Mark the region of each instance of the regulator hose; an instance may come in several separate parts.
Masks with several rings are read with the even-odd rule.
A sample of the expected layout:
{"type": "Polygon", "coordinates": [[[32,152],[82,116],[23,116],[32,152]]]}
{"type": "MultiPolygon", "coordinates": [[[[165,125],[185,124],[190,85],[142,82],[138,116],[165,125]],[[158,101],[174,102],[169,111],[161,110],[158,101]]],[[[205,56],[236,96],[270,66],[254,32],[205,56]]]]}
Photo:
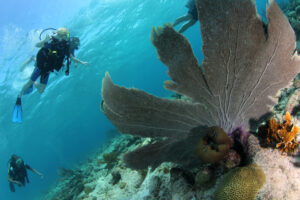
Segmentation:
{"type": "Polygon", "coordinates": [[[58,30],[54,28],[45,28],[47,29],[43,29],[39,36],[39,39],[42,40],[41,37],[44,32],[48,30],[58,30]]]}

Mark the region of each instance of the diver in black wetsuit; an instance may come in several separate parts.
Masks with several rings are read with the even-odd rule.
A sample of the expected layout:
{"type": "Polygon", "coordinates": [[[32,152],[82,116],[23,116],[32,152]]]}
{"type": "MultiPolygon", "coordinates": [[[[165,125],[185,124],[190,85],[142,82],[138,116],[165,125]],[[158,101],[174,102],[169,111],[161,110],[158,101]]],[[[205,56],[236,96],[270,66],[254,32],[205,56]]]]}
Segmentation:
{"type": "MultiPolygon", "coordinates": [[[[25,91],[29,88],[34,84],[40,93],[43,93],[46,87],[50,73],[54,71],[54,70],[58,71],[62,68],[64,64],[64,60],[67,60],[67,68],[66,73],[68,76],[69,70],[69,64],[70,60],[74,61],[75,63],[79,63],[84,65],[88,65],[88,63],[80,60],[74,57],[74,49],[71,48],[70,34],[66,28],[60,28],[56,31],[56,35],[51,37],[47,37],[42,41],[37,43],[35,47],[42,47],[37,54],[36,59],[36,66],[32,74],[30,79],[23,87],[18,96],[18,98],[21,98],[25,91]],[[40,76],[40,83],[35,82],[40,76]]],[[[79,38],[77,38],[78,46],[79,44],[79,38]]]]}
{"type": "MultiPolygon", "coordinates": [[[[79,50],[78,49],[80,45],[80,39],[77,37],[70,37],[70,56],[72,56],[74,60],[75,56],[75,50],[79,50]]],[[[32,62],[37,62],[36,61],[36,57],[37,56],[33,55],[31,56],[19,67],[19,71],[22,72],[25,68],[26,67],[32,62]]],[[[78,62],[75,62],[75,66],[76,68],[78,63],[82,64],[86,64],[86,62],[82,61],[78,59],[77,58],[78,62]]],[[[36,63],[35,63],[35,67],[36,65],[36,63]]]]}
{"type": "Polygon", "coordinates": [[[188,0],[186,4],[187,9],[188,7],[188,12],[187,14],[176,19],[174,23],[173,22],[173,26],[175,26],[184,21],[188,21],[186,23],[182,25],[178,32],[181,33],[182,33],[197,22],[198,18],[198,14],[195,2],[195,0],[188,0]]]}
{"type": "Polygon", "coordinates": [[[23,163],[25,162],[18,156],[14,154],[13,154],[10,159],[9,161],[8,172],[8,177],[9,185],[11,192],[15,192],[15,189],[14,184],[16,184],[20,187],[25,185],[27,181],[28,184],[29,182],[29,181],[27,173],[27,169],[31,170],[33,172],[43,178],[43,175],[39,172],[28,165],[23,163]],[[26,182],[25,181],[26,178],[26,182]]]}
{"type": "MultiPolygon", "coordinates": [[[[54,71],[54,70],[59,71],[64,65],[64,61],[67,60],[67,68],[65,72],[67,76],[69,73],[69,65],[71,61],[85,65],[88,65],[88,63],[80,60],[73,56],[75,48],[72,49],[69,31],[65,28],[60,28],[56,31],[56,35],[52,36],[53,37],[48,36],[42,41],[38,42],[35,47],[41,47],[37,54],[36,59],[36,66],[31,76],[29,81],[24,85],[22,89],[19,93],[16,101],[13,113],[12,121],[18,123],[22,123],[22,107],[21,98],[23,94],[27,94],[33,91],[33,84],[41,94],[43,93],[46,87],[50,73],[54,71]],[[40,83],[35,82],[40,76],[40,83]]],[[[77,46],[78,48],[79,42],[79,38],[71,38],[74,39],[73,44],[78,43],[77,46]]]]}

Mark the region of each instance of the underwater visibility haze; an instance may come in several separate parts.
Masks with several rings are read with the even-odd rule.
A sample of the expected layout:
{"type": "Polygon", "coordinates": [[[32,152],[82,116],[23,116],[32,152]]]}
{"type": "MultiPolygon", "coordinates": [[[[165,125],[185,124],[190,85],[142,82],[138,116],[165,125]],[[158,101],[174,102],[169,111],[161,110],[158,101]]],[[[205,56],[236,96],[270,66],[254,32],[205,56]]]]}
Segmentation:
{"type": "MultiPolygon", "coordinates": [[[[103,146],[116,145],[120,150],[122,145],[111,139],[110,134],[118,129],[125,132],[132,129],[118,124],[118,120],[114,121],[114,110],[110,108],[106,101],[102,104],[103,113],[100,104],[103,99],[101,92],[102,81],[107,71],[115,84],[129,88],[138,88],[158,97],[169,98],[175,93],[163,88],[164,81],[170,79],[166,72],[168,68],[157,58],[164,59],[157,48],[161,43],[152,45],[150,38],[152,28],[170,23],[187,12],[186,1],[172,0],[91,0],[40,1],[34,0],[22,1],[13,0],[1,2],[0,19],[0,91],[1,95],[0,110],[0,186],[1,190],[0,199],[19,200],[43,199],[45,195],[50,193],[59,178],[60,169],[72,169],[89,161],[92,154],[101,150],[103,146]],[[19,92],[30,76],[34,67],[34,63],[28,64],[22,72],[18,68],[29,58],[37,54],[38,50],[35,45],[39,40],[40,32],[47,28],[58,28],[67,27],[71,36],[77,36],[81,40],[79,48],[75,53],[75,57],[88,62],[87,66],[70,64],[70,76],[65,76],[64,70],[51,74],[45,92],[41,95],[35,88],[31,94],[22,97],[23,118],[22,123],[13,123],[11,119],[14,104],[19,92]],[[16,192],[12,193],[9,188],[7,177],[8,160],[13,153],[22,157],[27,164],[41,172],[45,177],[42,179],[30,171],[28,172],[30,183],[23,187],[16,187],[16,192]]],[[[190,43],[194,54],[199,63],[203,62],[202,44],[199,21],[183,33],[190,43]]],[[[130,168],[143,169],[145,164],[156,168],[163,161],[176,161],[181,164],[187,160],[157,158],[157,163],[150,163],[134,154],[125,158],[126,163],[130,168]],[[140,158],[142,164],[131,158],[140,158]]],[[[108,188],[99,190],[106,180],[100,178],[90,186],[81,186],[86,196],[90,194],[102,198],[104,191],[109,195],[108,188]]],[[[147,196],[150,190],[141,194],[137,188],[130,185],[128,176],[126,181],[109,184],[118,189],[116,195],[123,188],[133,188],[137,195],[132,200],[147,196]]],[[[256,1],[257,10],[266,22],[265,12],[267,1],[256,1]]],[[[259,176],[264,176],[254,163],[245,170],[259,176]]],[[[135,173],[121,164],[120,175],[124,181],[127,174],[135,173]]],[[[179,174],[183,172],[174,167],[169,172],[165,166],[159,173],[179,174]]],[[[126,151],[140,146],[137,141],[144,144],[151,143],[151,141],[135,139],[133,147],[127,147],[126,151]]],[[[147,188],[153,180],[149,172],[148,176],[142,175],[146,186],[138,186],[147,188]]],[[[282,8],[290,1],[276,1],[282,8]]],[[[245,175],[243,170],[236,169],[234,173],[245,175]]],[[[108,74],[103,82],[109,85],[108,74]]],[[[225,130],[229,132],[237,127],[230,127],[225,130]]],[[[119,175],[112,173],[112,180],[119,175]]],[[[121,196],[111,199],[127,199],[121,196]]],[[[105,169],[106,176],[110,173],[109,169],[105,169]]],[[[144,136],[138,131],[133,134],[144,136]]],[[[190,143],[180,144],[182,148],[190,143]]],[[[257,181],[259,186],[265,181],[257,181]]],[[[224,142],[230,146],[230,140],[224,142]]],[[[161,179],[158,185],[165,183],[161,179]]],[[[85,199],[84,194],[80,198],[76,199],[85,199]]],[[[124,149],[118,152],[126,153],[124,149]]],[[[94,162],[102,164],[100,160],[94,162]]],[[[153,136],[151,131],[148,136],[153,136]]],[[[244,2],[248,0],[239,0],[244,2]]]]}

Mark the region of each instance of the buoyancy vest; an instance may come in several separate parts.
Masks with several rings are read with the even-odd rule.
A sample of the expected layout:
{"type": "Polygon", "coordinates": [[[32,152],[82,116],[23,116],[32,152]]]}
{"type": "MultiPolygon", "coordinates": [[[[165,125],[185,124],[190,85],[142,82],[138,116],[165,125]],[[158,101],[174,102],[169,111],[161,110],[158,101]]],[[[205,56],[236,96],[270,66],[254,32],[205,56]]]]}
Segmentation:
{"type": "Polygon", "coordinates": [[[15,160],[10,160],[9,163],[9,172],[8,170],[10,177],[11,175],[14,180],[23,181],[25,176],[27,175],[26,169],[23,159],[22,162],[18,167],[15,160]]]}
{"type": "Polygon", "coordinates": [[[67,59],[67,64],[69,64],[70,52],[70,45],[69,41],[63,40],[59,40],[53,37],[52,37],[51,41],[44,44],[44,47],[39,50],[37,57],[37,65],[39,69],[43,72],[53,72],[54,70],[59,71],[63,65],[65,59],[67,59]]]}

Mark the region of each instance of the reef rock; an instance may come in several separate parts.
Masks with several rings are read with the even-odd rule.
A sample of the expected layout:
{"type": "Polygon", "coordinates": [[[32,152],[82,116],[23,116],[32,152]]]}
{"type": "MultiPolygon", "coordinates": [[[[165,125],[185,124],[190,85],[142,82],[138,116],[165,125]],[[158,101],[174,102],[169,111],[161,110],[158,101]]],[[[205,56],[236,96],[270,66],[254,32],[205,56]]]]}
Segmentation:
{"type": "Polygon", "coordinates": [[[253,134],[249,138],[249,156],[251,160],[259,165],[264,172],[266,177],[266,182],[258,194],[257,199],[262,200],[268,199],[269,200],[285,199],[290,200],[296,200],[300,199],[300,168],[294,166],[295,161],[293,157],[289,156],[283,156],[281,152],[277,149],[267,148],[262,148],[259,143],[259,141],[253,134]]]}

